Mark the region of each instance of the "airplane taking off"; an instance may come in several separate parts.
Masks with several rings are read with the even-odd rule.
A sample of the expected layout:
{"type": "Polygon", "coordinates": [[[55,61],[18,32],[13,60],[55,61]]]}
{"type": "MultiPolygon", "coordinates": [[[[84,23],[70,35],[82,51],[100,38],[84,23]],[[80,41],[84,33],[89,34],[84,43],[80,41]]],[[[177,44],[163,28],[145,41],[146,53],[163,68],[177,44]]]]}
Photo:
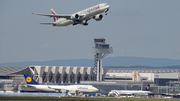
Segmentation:
{"type": "Polygon", "coordinates": [[[33,13],[31,14],[46,16],[53,17],[54,21],[54,23],[39,23],[41,24],[45,24],[55,26],[67,26],[73,24],[73,25],[82,24],[86,26],[87,25],[89,24],[86,22],[92,18],[96,20],[97,21],[99,21],[103,19],[103,15],[101,13],[105,12],[105,15],[107,15],[107,11],[109,10],[110,6],[106,3],[102,3],[97,5],[96,5],[92,7],[86,9],[75,13],[73,14],[56,14],[54,10],[52,8],[51,11],[52,14],[47,14],[37,13],[33,13]],[[85,20],[85,22],[82,21],[85,20]]]}
{"type": "Polygon", "coordinates": [[[38,90],[43,91],[58,92],[64,92],[62,91],[68,92],[70,91],[83,93],[85,92],[89,93],[87,92],[96,92],[99,90],[91,85],[65,85],[67,86],[63,85],[40,85],[32,78],[27,74],[24,74],[25,80],[27,83],[27,85],[28,87],[32,87],[38,90]]]}
{"type": "Polygon", "coordinates": [[[119,96],[125,94],[139,94],[144,95],[145,94],[152,93],[149,91],[150,85],[149,83],[144,90],[145,91],[139,90],[110,90],[112,91],[108,93],[111,95],[114,95],[119,96]]]}

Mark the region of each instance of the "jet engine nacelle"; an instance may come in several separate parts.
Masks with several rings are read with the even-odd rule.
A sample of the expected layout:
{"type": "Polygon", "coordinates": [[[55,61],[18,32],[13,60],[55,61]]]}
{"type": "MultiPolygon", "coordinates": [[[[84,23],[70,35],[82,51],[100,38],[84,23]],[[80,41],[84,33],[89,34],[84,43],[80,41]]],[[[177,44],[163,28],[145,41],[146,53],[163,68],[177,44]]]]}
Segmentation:
{"type": "Polygon", "coordinates": [[[103,19],[103,15],[101,14],[97,15],[93,18],[97,21],[99,21],[103,19]]]}
{"type": "Polygon", "coordinates": [[[71,20],[77,20],[81,17],[77,14],[74,14],[71,16],[71,20]]]}
{"type": "Polygon", "coordinates": [[[61,90],[55,90],[55,92],[61,92],[61,90]]]}

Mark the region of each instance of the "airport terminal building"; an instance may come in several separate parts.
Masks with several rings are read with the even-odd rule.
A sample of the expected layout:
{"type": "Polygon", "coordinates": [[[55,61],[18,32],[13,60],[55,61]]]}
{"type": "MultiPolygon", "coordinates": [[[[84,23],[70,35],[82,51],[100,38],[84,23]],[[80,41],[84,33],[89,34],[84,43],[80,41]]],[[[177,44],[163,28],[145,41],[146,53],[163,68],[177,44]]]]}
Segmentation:
{"type": "Polygon", "coordinates": [[[161,93],[174,92],[179,92],[180,94],[180,69],[119,69],[103,68],[103,81],[99,82],[100,81],[94,81],[94,76],[93,67],[80,67],[58,66],[30,66],[28,67],[0,67],[0,90],[3,91],[21,91],[19,92],[28,91],[38,91],[36,90],[29,89],[25,87],[26,83],[23,74],[28,74],[34,78],[38,83],[43,84],[53,85],[76,84],[90,84],[98,88],[100,93],[101,92],[108,93],[109,91],[114,89],[121,90],[143,90],[145,85],[150,84],[151,84],[152,91],[161,93]],[[176,85],[177,88],[173,88],[173,85],[176,85]]]}
{"type": "MultiPolygon", "coordinates": [[[[82,81],[92,81],[94,77],[94,75],[93,68],[91,67],[77,67],[61,66],[29,66],[29,68],[31,72],[33,77],[38,83],[43,84],[47,83],[48,85],[48,83],[53,84],[79,84],[81,80],[82,81]]],[[[103,80],[105,77],[105,75],[108,69],[109,68],[103,68],[103,80]]]]}
{"type": "Polygon", "coordinates": [[[106,75],[105,80],[108,81],[115,81],[113,80],[120,81],[124,80],[128,81],[143,82],[147,81],[148,82],[150,81],[157,85],[162,86],[166,86],[166,83],[170,81],[179,81],[180,79],[180,69],[109,69],[106,75]]]}

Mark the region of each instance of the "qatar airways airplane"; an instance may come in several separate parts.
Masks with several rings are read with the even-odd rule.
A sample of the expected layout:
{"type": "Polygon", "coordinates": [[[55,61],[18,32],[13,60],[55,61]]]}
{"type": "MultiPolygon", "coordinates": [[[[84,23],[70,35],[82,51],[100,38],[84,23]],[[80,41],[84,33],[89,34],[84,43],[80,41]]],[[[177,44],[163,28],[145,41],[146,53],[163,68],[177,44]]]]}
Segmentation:
{"type": "Polygon", "coordinates": [[[28,87],[32,87],[40,91],[55,92],[67,92],[72,91],[82,93],[86,93],[84,92],[88,93],[92,92],[96,92],[99,90],[91,85],[40,85],[32,78],[27,74],[24,74],[25,80],[27,83],[26,87],[27,86],[28,87]]]}
{"type": "Polygon", "coordinates": [[[96,20],[97,21],[99,21],[103,19],[103,15],[101,13],[105,12],[105,15],[107,15],[107,11],[109,10],[110,6],[106,3],[103,3],[96,5],[81,11],[77,12],[73,14],[56,14],[54,10],[52,8],[51,11],[52,14],[47,14],[37,13],[33,13],[31,14],[46,16],[53,17],[54,21],[53,23],[39,23],[41,24],[45,24],[55,26],[67,26],[73,24],[73,25],[82,24],[86,26],[87,25],[89,24],[86,22],[92,18],[96,20]],[[84,20],[85,22],[82,21],[84,20]]]}

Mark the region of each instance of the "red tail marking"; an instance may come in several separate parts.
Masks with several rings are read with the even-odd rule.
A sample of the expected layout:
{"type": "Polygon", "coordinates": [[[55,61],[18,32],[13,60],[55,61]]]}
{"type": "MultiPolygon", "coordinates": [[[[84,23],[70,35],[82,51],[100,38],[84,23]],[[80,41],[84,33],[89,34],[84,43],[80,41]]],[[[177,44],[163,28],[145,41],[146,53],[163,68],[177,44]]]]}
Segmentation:
{"type": "MultiPolygon", "coordinates": [[[[58,21],[58,17],[53,17],[54,21],[55,23],[57,19],[58,21]]],[[[52,11],[50,12],[54,15],[57,15],[52,11]]]]}

